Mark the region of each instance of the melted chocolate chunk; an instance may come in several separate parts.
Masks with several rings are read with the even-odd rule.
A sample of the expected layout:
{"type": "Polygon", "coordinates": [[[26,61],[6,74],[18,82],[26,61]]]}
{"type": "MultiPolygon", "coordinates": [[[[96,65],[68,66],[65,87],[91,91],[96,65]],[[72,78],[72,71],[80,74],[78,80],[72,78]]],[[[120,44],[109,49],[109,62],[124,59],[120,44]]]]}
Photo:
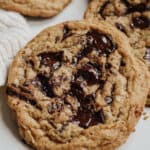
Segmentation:
{"type": "Polygon", "coordinates": [[[127,14],[137,12],[143,12],[149,9],[148,7],[147,9],[147,4],[148,2],[136,4],[136,5],[131,4],[126,0],[122,0],[122,2],[126,5],[127,9],[126,15],[127,14]]]}
{"type": "Polygon", "coordinates": [[[103,89],[104,85],[106,81],[104,80],[100,80],[99,83],[99,89],[103,89]]]}
{"type": "Polygon", "coordinates": [[[59,51],[61,52],[45,52],[38,55],[41,59],[41,65],[53,67],[54,69],[58,69],[61,65],[61,63],[63,59],[63,51],[59,51]]]}
{"type": "Polygon", "coordinates": [[[124,60],[121,60],[120,66],[121,65],[122,67],[126,66],[126,64],[124,60]]]}
{"type": "Polygon", "coordinates": [[[107,97],[106,95],[105,100],[108,105],[112,103],[113,101],[112,97],[108,96],[107,97]]]}
{"type": "Polygon", "coordinates": [[[85,128],[87,128],[91,126],[97,125],[101,123],[105,123],[103,122],[105,121],[103,111],[93,112],[87,109],[80,107],[78,110],[77,115],[72,119],[77,122],[78,122],[80,127],[85,128]]]}
{"type": "Polygon", "coordinates": [[[129,4],[128,0],[121,0],[128,8],[130,6],[130,2],[129,4]]]}
{"type": "Polygon", "coordinates": [[[146,11],[147,7],[146,9],[146,4],[142,3],[128,7],[127,13],[140,12],[146,11]]]}
{"type": "Polygon", "coordinates": [[[51,98],[55,96],[53,90],[53,84],[51,83],[50,82],[49,78],[48,78],[42,74],[38,74],[36,78],[33,83],[33,84],[38,86],[46,96],[51,97],[51,98]]]}
{"type": "Polygon", "coordinates": [[[98,124],[100,123],[104,123],[104,116],[102,111],[95,112],[94,110],[93,103],[95,99],[95,95],[97,94],[94,93],[90,95],[85,96],[84,93],[84,92],[81,86],[81,83],[76,81],[71,84],[71,91],[73,95],[73,96],[77,97],[78,101],[79,101],[80,105],[78,109],[77,114],[73,117],[73,121],[74,121],[78,122],[80,127],[84,128],[88,128],[89,126],[93,126],[98,124]]]}
{"type": "Polygon", "coordinates": [[[77,78],[78,77],[82,76],[84,80],[85,79],[87,82],[87,83],[91,85],[94,84],[98,83],[99,79],[101,75],[101,73],[98,67],[91,63],[87,63],[89,64],[85,64],[82,68],[82,69],[79,70],[77,74],[77,78]]]}
{"type": "Polygon", "coordinates": [[[63,31],[63,37],[62,41],[66,39],[67,38],[72,35],[72,33],[68,26],[66,25],[65,24],[63,31]]]}
{"type": "Polygon", "coordinates": [[[114,43],[112,41],[111,37],[103,33],[101,33],[95,30],[93,30],[87,33],[87,49],[91,49],[94,50],[94,49],[100,53],[98,54],[101,54],[107,56],[111,53],[113,52],[116,47],[114,43]]]}
{"type": "Polygon", "coordinates": [[[111,69],[112,65],[110,63],[106,63],[105,66],[106,69],[111,69]]]}
{"type": "Polygon", "coordinates": [[[90,126],[93,126],[101,123],[105,123],[103,122],[105,121],[103,112],[101,110],[97,112],[94,111],[93,105],[92,103],[94,102],[96,94],[95,96],[95,92],[94,94],[88,95],[85,97],[81,97],[83,98],[78,99],[80,103],[80,105],[78,109],[77,113],[73,118],[74,121],[78,122],[80,127],[87,128],[90,126]]]}
{"type": "Polygon", "coordinates": [[[99,11],[98,13],[102,16],[103,19],[105,19],[104,13],[103,15],[105,9],[108,5],[110,2],[108,1],[106,1],[102,6],[99,11]]]}
{"type": "Polygon", "coordinates": [[[139,28],[142,29],[146,28],[150,26],[150,21],[147,17],[143,16],[138,16],[140,17],[136,17],[132,18],[132,20],[131,27],[135,28],[139,28]]]}
{"type": "Polygon", "coordinates": [[[78,100],[80,100],[84,98],[84,92],[82,87],[81,86],[81,82],[77,81],[75,81],[71,83],[71,91],[72,95],[78,98],[78,100]]]}
{"type": "Polygon", "coordinates": [[[85,103],[90,104],[93,100],[94,102],[95,97],[95,93],[92,94],[88,95],[87,95],[84,100],[84,102],[87,102],[85,103]]]}
{"type": "Polygon", "coordinates": [[[127,35],[127,33],[125,28],[122,24],[118,23],[115,24],[117,28],[118,29],[127,35]]]}
{"type": "Polygon", "coordinates": [[[78,55],[77,57],[79,61],[80,58],[81,60],[81,58],[86,56],[93,51],[96,51],[100,54],[98,55],[109,56],[116,48],[116,44],[114,44],[110,36],[100,32],[96,30],[92,30],[90,31],[86,34],[86,36],[87,42],[85,46],[78,55]]]}

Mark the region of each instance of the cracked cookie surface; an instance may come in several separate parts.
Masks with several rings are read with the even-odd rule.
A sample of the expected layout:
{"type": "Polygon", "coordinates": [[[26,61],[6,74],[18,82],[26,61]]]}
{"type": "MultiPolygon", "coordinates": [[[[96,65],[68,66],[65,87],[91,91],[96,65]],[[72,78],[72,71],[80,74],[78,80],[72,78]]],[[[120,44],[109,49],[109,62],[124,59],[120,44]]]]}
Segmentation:
{"type": "MultiPolygon", "coordinates": [[[[130,40],[130,43],[133,48],[133,53],[139,58],[143,60],[148,65],[149,71],[150,69],[150,1],[148,0],[93,0],[89,5],[85,13],[85,19],[91,21],[95,20],[96,22],[100,20],[104,20],[108,22],[114,26],[127,36],[130,40]]],[[[147,106],[150,106],[150,93],[147,99],[147,106]]]]}
{"type": "Polygon", "coordinates": [[[51,17],[56,15],[62,11],[71,1],[72,0],[0,0],[0,8],[2,8],[4,9],[18,12],[24,15],[36,17],[51,17]]]}
{"type": "Polygon", "coordinates": [[[85,22],[68,22],[48,28],[42,32],[30,42],[17,54],[11,67],[10,68],[7,87],[8,103],[10,108],[15,112],[20,134],[23,139],[30,145],[39,150],[90,150],[94,149],[99,150],[113,150],[126,141],[129,135],[133,130],[137,122],[141,115],[146,99],[149,87],[149,83],[144,81],[149,77],[148,71],[144,64],[133,56],[131,52],[132,49],[128,43],[128,39],[113,27],[103,21],[98,26],[85,22]]]}

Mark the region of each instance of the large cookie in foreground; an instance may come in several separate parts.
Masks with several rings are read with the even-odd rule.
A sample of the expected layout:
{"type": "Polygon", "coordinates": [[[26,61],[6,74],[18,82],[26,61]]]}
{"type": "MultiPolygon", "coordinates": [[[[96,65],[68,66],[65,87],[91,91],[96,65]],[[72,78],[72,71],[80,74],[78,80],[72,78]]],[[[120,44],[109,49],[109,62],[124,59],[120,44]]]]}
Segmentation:
{"type": "Polygon", "coordinates": [[[24,15],[30,16],[41,17],[51,17],[56,15],[62,11],[70,2],[71,0],[39,0],[0,0],[0,8],[2,8],[4,9],[18,12],[24,15]]]}
{"type": "MultiPolygon", "coordinates": [[[[121,31],[129,38],[131,46],[133,47],[133,53],[139,58],[145,61],[145,62],[148,66],[150,71],[150,0],[93,0],[89,5],[85,13],[85,19],[86,19],[93,22],[95,19],[95,21],[104,20],[108,22],[113,25],[121,31]]],[[[149,94],[147,102],[147,106],[150,106],[150,94],[149,94]]]]}
{"type": "Polygon", "coordinates": [[[35,148],[39,150],[90,150],[94,149],[99,150],[113,150],[120,145],[125,142],[130,133],[133,131],[136,124],[140,117],[144,107],[149,87],[149,83],[144,81],[149,78],[148,71],[144,64],[133,56],[127,38],[113,27],[102,21],[98,26],[85,22],[68,22],[48,28],[41,33],[19,52],[14,61],[10,69],[7,87],[8,101],[9,107],[15,112],[20,134],[24,140],[35,148]]]}

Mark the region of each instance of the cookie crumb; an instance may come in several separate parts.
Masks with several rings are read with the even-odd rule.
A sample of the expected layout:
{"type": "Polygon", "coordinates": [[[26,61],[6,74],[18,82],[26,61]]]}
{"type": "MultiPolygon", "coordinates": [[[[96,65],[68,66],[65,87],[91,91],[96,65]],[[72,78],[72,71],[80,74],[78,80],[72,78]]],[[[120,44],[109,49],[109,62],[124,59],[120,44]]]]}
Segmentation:
{"type": "Polygon", "coordinates": [[[143,114],[143,120],[147,120],[149,117],[147,113],[145,112],[143,112],[142,116],[143,114]]]}
{"type": "Polygon", "coordinates": [[[147,120],[149,117],[150,116],[144,116],[143,120],[147,120]]]}

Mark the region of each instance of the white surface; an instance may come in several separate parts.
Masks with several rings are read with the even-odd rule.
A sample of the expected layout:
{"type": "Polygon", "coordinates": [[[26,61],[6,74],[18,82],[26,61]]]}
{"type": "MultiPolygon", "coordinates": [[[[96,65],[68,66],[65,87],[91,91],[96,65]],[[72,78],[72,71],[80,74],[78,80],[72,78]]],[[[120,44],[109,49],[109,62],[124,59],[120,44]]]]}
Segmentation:
{"type": "MultiPolygon", "coordinates": [[[[6,99],[1,93],[3,92],[0,92],[0,150],[28,150],[30,149],[27,145],[23,144],[18,136],[17,128],[15,123],[12,120],[10,116],[12,116],[11,115],[6,104],[6,99]]],[[[87,3],[88,0],[74,0],[70,6],[66,9],[59,15],[51,19],[34,19],[28,18],[29,23],[32,28],[33,35],[34,35],[39,32],[44,28],[48,26],[53,25],[57,23],[69,20],[77,20],[81,18],[82,18],[84,10],[85,10],[87,3]]],[[[142,117],[136,128],[136,132],[131,135],[126,144],[122,146],[119,150],[150,150],[150,118],[147,120],[143,120],[142,117]]],[[[145,110],[149,115],[150,117],[150,109],[145,109],[145,110]]]]}
{"type": "Polygon", "coordinates": [[[7,69],[9,65],[20,48],[26,44],[31,37],[30,36],[30,32],[29,27],[22,16],[20,14],[13,12],[9,12],[4,10],[0,10],[0,86],[2,86],[5,84],[7,73],[7,69]]]}

